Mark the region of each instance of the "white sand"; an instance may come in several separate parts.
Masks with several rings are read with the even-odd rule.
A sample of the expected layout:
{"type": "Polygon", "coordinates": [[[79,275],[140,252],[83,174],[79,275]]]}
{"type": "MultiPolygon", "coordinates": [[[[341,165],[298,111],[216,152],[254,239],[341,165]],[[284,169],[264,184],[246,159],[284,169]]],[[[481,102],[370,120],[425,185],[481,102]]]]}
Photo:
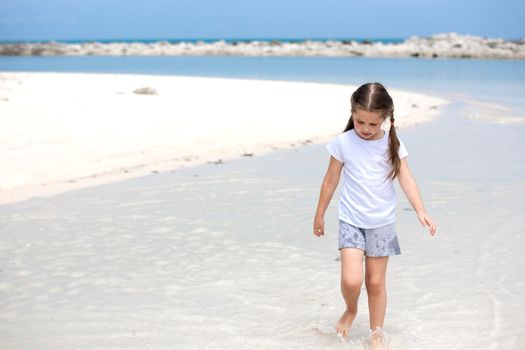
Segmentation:
{"type": "MultiPolygon", "coordinates": [[[[6,203],[124,179],[160,171],[239,157],[246,153],[261,154],[277,148],[286,148],[296,144],[326,141],[345,127],[349,114],[349,99],[356,86],[186,77],[143,76],[92,74],[20,73],[0,73],[0,157],[2,164],[0,175],[0,203],[6,203]],[[146,85],[157,90],[158,95],[138,95],[131,92],[146,85]]],[[[396,105],[396,123],[400,128],[432,120],[446,100],[410,92],[391,91],[396,105]]]]}

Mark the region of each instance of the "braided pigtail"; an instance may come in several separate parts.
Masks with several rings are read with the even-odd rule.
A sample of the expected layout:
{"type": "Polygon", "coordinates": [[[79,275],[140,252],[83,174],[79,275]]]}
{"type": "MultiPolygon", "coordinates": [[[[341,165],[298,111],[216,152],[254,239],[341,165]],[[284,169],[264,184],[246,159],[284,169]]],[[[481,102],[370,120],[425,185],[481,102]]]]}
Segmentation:
{"type": "Polygon", "coordinates": [[[391,122],[389,133],[389,159],[392,165],[392,169],[388,177],[393,180],[398,176],[400,168],[401,163],[398,152],[399,151],[400,143],[396,133],[394,122],[395,122],[393,109],[390,118],[390,124],[391,122]]]}
{"type": "Polygon", "coordinates": [[[349,130],[354,129],[354,124],[352,115],[351,115],[345,128],[343,132],[345,132],[349,130]]]}

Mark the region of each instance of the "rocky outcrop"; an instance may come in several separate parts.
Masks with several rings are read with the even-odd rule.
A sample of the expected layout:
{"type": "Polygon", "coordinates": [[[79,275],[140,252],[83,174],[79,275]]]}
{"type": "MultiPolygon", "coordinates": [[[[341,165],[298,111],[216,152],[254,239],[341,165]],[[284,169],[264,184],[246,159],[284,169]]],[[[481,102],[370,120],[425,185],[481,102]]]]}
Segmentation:
{"type": "Polygon", "coordinates": [[[346,56],[455,58],[506,59],[525,59],[525,39],[512,41],[494,38],[487,38],[469,35],[461,35],[454,33],[448,33],[425,37],[412,37],[401,43],[391,43],[373,42],[366,40],[360,42],[352,40],[300,41],[243,41],[227,42],[223,40],[210,43],[200,41],[196,42],[178,42],[172,43],[165,41],[150,43],[125,43],[119,42],[107,43],[89,42],[77,44],[69,44],[56,42],[38,43],[6,43],[0,44],[0,55],[9,56],[45,56],[62,55],[67,56],[90,55],[106,55],[123,56],[130,55],[153,56],[167,55],[182,56],[228,55],[245,56],[346,56]]]}

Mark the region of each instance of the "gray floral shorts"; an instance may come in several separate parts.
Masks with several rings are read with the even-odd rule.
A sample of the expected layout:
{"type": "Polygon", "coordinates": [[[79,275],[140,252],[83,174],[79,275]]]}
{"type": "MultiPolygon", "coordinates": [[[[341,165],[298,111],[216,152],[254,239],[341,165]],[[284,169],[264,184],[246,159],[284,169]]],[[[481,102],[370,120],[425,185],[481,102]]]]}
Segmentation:
{"type": "Polygon", "coordinates": [[[396,233],[395,223],[376,228],[368,229],[364,229],[356,227],[344,221],[339,220],[339,250],[346,248],[357,248],[363,250],[366,256],[375,257],[379,257],[393,255],[400,255],[401,253],[396,233]]]}

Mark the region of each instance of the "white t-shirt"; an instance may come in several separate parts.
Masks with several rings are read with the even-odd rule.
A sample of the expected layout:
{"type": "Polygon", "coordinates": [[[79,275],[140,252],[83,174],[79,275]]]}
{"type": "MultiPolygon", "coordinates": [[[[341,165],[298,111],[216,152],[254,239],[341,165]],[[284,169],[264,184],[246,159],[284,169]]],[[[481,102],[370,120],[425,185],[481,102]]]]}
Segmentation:
{"type": "MultiPolygon", "coordinates": [[[[395,213],[397,201],[394,185],[391,179],[385,180],[393,167],[388,159],[388,134],[385,130],[383,137],[377,140],[364,140],[355,133],[355,128],[336,136],[326,147],[330,154],[339,161],[344,163],[343,172],[343,180],[339,205],[339,219],[361,228],[375,228],[394,223],[396,219],[395,213]]],[[[403,142],[399,139],[400,145],[398,152],[400,159],[407,157],[408,153],[403,142]]]]}

